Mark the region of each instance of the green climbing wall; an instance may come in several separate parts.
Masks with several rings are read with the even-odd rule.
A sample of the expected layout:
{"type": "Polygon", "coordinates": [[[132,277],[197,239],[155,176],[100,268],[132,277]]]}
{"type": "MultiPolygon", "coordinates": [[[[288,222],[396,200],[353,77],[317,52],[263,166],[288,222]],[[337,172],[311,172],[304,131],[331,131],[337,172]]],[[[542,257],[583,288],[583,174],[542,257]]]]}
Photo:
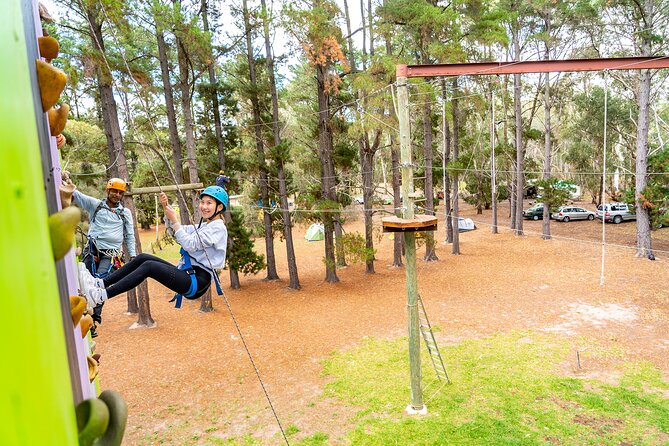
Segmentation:
{"type": "Polygon", "coordinates": [[[0,175],[2,181],[2,197],[0,215],[0,337],[2,344],[0,374],[0,444],[4,446],[23,445],[77,445],[77,435],[74,406],[54,263],[52,257],[47,220],[47,211],[34,105],[30,76],[35,67],[27,52],[22,7],[33,2],[25,0],[4,1],[0,21],[0,55],[4,68],[0,73],[0,175]]]}

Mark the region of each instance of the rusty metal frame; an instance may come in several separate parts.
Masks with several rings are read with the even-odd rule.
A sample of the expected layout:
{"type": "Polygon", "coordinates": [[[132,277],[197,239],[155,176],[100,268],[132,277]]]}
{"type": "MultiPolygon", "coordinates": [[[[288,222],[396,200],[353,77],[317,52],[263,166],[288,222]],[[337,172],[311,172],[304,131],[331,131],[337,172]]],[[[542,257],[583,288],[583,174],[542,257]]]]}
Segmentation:
{"type": "Polygon", "coordinates": [[[529,73],[619,70],[654,69],[669,68],[669,56],[658,56],[656,57],[637,57],[590,59],[546,60],[537,61],[464,63],[454,64],[416,65],[397,65],[396,69],[397,77],[413,78],[418,77],[458,76],[467,75],[491,75],[529,73]]]}

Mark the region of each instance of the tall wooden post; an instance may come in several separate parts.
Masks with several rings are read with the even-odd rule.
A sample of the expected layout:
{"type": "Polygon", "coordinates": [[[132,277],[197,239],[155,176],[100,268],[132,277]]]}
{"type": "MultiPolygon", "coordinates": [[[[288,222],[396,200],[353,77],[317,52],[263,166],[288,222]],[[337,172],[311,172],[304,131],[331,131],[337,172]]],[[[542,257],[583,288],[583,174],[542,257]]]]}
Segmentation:
{"type": "MultiPolygon", "coordinates": [[[[423,414],[427,412],[423,400],[421,384],[422,379],[420,353],[419,319],[418,314],[417,297],[416,255],[415,232],[405,232],[404,236],[406,263],[407,303],[408,311],[409,349],[410,370],[411,402],[406,409],[407,413],[414,414],[423,414]]],[[[403,214],[403,219],[414,219],[414,211],[413,165],[410,135],[407,80],[405,65],[397,65],[397,84],[398,118],[399,122],[401,166],[402,183],[401,187],[403,214]]]]}

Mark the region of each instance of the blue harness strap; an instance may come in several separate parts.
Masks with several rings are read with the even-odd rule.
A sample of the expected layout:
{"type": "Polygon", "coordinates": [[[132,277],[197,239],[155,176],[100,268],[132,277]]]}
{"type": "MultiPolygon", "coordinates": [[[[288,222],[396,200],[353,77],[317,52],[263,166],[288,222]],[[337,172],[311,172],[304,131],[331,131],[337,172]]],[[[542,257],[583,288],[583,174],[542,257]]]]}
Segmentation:
{"type": "MultiPolygon", "coordinates": [[[[183,270],[190,276],[191,280],[190,288],[187,292],[182,294],[178,293],[172,298],[169,302],[175,301],[175,307],[180,309],[182,302],[183,297],[189,298],[196,294],[197,290],[197,281],[196,277],[195,272],[192,266],[190,256],[188,252],[181,247],[180,252],[184,261],[183,265],[179,269],[183,270]]],[[[217,283],[217,290],[218,288],[218,281],[217,283]]]]}

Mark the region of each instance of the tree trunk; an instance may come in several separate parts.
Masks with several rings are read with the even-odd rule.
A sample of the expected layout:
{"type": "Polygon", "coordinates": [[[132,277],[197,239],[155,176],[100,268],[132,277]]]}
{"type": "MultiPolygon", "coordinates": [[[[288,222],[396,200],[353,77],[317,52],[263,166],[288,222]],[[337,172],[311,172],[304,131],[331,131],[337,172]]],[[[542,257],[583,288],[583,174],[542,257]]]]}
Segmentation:
{"type": "MultiPolygon", "coordinates": [[[[552,130],[551,123],[550,77],[550,73],[545,73],[544,100],[544,115],[545,127],[544,150],[543,180],[548,180],[551,175],[551,134],[552,130]]],[[[543,218],[542,239],[547,240],[551,239],[550,222],[550,209],[546,204],[543,208],[543,218]]],[[[551,20],[549,12],[545,21],[546,35],[551,36],[551,20]]],[[[545,51],[544,60],[550,60],[550,45],[548,40],[546,40],[545,47],[545,51]]]]}
{"type": "Polygon", "coordinates": [[[649,70],[639,70],[639,77],[640,81],[639,90],[639,99],[638,103],[639,111],[637,130],[637,143],[636,160],[635,183],[635,202],[637,218],[636,220],[637,240],[637,247],[636,256],[641,257],[646,257],[652,260],[655,258],[653,253],[649,210],[644,205],[645,201],[643,195],[644,191],[647,186],[648,177],[647,173],[648,167],[648,143],[650,94],[651,78],[649,70]]]}
{"type": "MultiPolygon", "coordinates": [[[[329,110],[329,98],[325,88],[326,75],[329,68],[328,66],[319,65],[316,67],[317,79],[317,89],[319,113],[318,123],[319,145],[319,155],[322,167],[321,187],[322,187],[323,198],[336,203],[334,168],[332,157],[332,137],[329,124],[330,119],[329,110]]],[[[325,280],[329,283],[335,283],[339,282],[336,272],[333,232],[334,230],[334,222],[332,214],[328,213],[323,213],[325,256],[326,276],[325,280]]]]}
{"type": "Polygon", "coordinates": [[[451,134],[448,120],[445,115],[445,108],[447,99],[446,82],[442,77],[441,83],[442,99],[444,106],[444,116],[442,121],[443,127],[443,156],[442,163],[444,180],[443,181],[443,187],[444,215],[445,213],[444,222],[446,229],[446,243],[453,243],[453,227],[451,217],[451,189],[450,176],[447,170],[447,166],[450,160],[451,148],[451,134]]]}
{"type": "MultiPolygon", "coordinates": [[[[399,217],[403,216],[400,210],[401,205],[400,178],[400,154],[399,147],[397,143],[397,133],[391,130],[389,139],[390,141],[392,182],[393,196],[393,202],[394,214],[399,217]]],[[[402,257],[403,243],[403,237],[394,233],[393,240],[393,267],[403,267],[402,257]]],[[[392,56],[391,36],[386,33],[385,38],[386,56],[392,56]]],[[[389,112],[391,117],[395,117],[396,113],[393,100],[389,101],[389,112]]]]}
{"type": "Polygon", "coordinates": [[[266,280],[275,280],[279,279],[277,271],[274,250],[274,241],[270,209],[268,177],[262,132],[262,123],[259,99],[257,93],[258,88],[256,74],[255,59],[253,54],[252,37],[252,32],[247,4],[247,0],[243,0],[243,10],[247,51],[247,59],[249,67],[250,82],[253,90],[250,100],[251,100],[254,122],[255,140],[260,181],[260,190],[262,203],[263,213],[265,245],[267,266],[267,273],[266,280]]]}
{"type": "MultiPolygon", "coordinates": [[[[123,140],[118,118],[117,108],[112,89],[112,74],[107,70],[107,66],[103,64],[97,67],[98,85],[103,122],[113,174],[124,179],[129,179],[129,175],[123,145],[123,140]]],[[[155,324],[151,316],[147,282],[143,281],[140,285],[127,293],[128,303],[128,312],[139,312],[138,325],[151,326],[155,324]]],[[[102,25],[98,18],[97,10],[90,8],[85,11],[90,24],[90,35],[93,46],[105,56],[105,50],[102,32],[102,25]]],[[[133,215],[137,252],[141,253],[141,242],[138,234],[136,213],[132,196],[126,196],[123,202],[133,215]]]]}
{"type": "Polygon", "coordinates": [[[362,71],[366,71],[367,67],[367,53],[366,46],[367,42],[365,21],[366,23],[366,17],[364,5],[364,0],[360,0],[360,7],[362,31],[362,43],[361,41],[362,49],[362,71]]]}
{"type": "Polygon", "coordinates": [[[213,283],[208,290],[201,296],[201,299],[199,311],[206,313],[213,311],[212,287],[215,285],[213,283]]]}
{"type": "MultiPolygon", "coordinates": [[[[221,170],[225,170],[225,146],[223,138],[218,95],[218,87],[215,69],[216,64],[213,52],[210,52],[211,62],[207,67],[208,68],[209,82],[211,86],[211,96],[212,108],[217,146],[219,157],[219,165],[221,170]]],[[[209,33],[208,12],[208,7],[207,0],[201,0],[201,10],[203,22],[203,29],[205,33],[209,33]]]]}
{"type": "MultiPolygon", "coordinates": [[[[374,249],[373,236],[373,223],[372,218],[373,214],[374,176],[374,157],[380,143],[381,134],[381,130],[375,130],[374,141],[370,145],[369,136],[365,130],[359,141],[362,176],[363,194],[365,229],[365,243],[366,247],[370,252],[374,249]]],[[[373,255],[366,259],[366,273],[375,273],[373,255]]]]}
{"type": "MultiPolygon", "coordinates": [[[[459,188],[458,173],[454,171],[453,178],[453,192],[452,215],[453,237],[452,254],[459,255],[460,253],[459,240],[459,188]]],[[[452,88],[453,92],[452,105],[453,133],[453,160],[457,161],[459,154],[459,105],[458,100],[459,92],[458,79],[456,76],[452,81],[452,88]]]]}
{"type": "MultiPolygon", "coordinates": [[[[183,164],[181,143],[179,138],[173,91],[170,79],[170,70],[166,44],[163,31],[157,24],[156,34],[162,82],[163,84],[170,143],[174,163],[173,167],[174,171],[173,173],[175,184],[183,184],[183,164]]],[[[184,191],[179,190],[176,195],[180,210],[180,219],[182,224],[191,224],[189,212],[185,212],[188,208],[184,191]]],[[[158,22],[158,17],[155,22],[158,22]]]]}
{"type": "MultiPolygon", "coordinates": [[[[432,122],[432,117],[430,104],[428,100],[423,107],[423,119],[424,141],[423,147],[424,151],[425,177],[424,187],[425,207],[425,215],[434,215],[433,165],[433,145],[432,122]]],[[[435,240],[433,231],[424,232],[426,250],[424,260],[429,262],[438,260],[435,249],[435,240]]]]}
{"type": "MultiPolygon", "coordinates": [[[[288,197],[284,165],[286,160],[281,154],[276,161],[277,167],[277,174],[279,182],[279,191],[281,198],[284,236],[286,245],[287,262],[289,274],[289,288],[297,290],[301,288],[299,279],[293,240],[292,233],[292,223],[289,208],[288,197]]],[[[279,117],[278,95],[276,85],[274,67],[273,54],[270,43],[270,35],[265,0],[261,0],[265,46],[268,69],[268,74],[272,104],[273,128],[274,144],[278,147],[281,143],[279,117]]]]}
{"type": "Polygon", "coordinates": [[[373,22],[374,16],[372,6],[372,1],[368,0],[367,7],[368,12],[367,17],[368,21],[369,41],[369,49],[370,59],[373,59],[374,55],[374,41],[373,22]]]}
{"type": "MultiPolygon", "coordinates": [[[[190,78],[190,70],[188,60],[187,48],[184,43],[183,29],[175,29],[176,45],[180,77],[179,83],[181,95],[181,101],[184,124],[186,149],[189,180],[192,183],[199,183],[199,175],[197,169],[197,163],[195,145],[194,126],[192,112],[192,106],[190,78]]],[[[193,222],[197,222],[200,218],[197,195],[196,191],[191,191],[191,198],[193,209],[193,222]]],[[[181,5],[180,0],[172,0],[175,11],[181,13],[181,5]]]]}
{"type": "MultiPolygon", "coordinates": [[[[522,214],[523,208],[524,174],[524,152],[525,148],[522,142],[522,126],[521,103],[521,78],[520,74],[513,74],[514,84],[514,106],[515,128],[516,166],[515,201],[515,216],[514,223],[515,235],[519,236],[523,234],[523,218],[522,214]]],[[[517,27],[514,25],[512,34],[514,53],[513,61],[520,61],[520,45],[517,27]]]]}
{"type": "Polygon", "coordinates": [[[351,24],[350,15],[347,0],[343,0],[345,23],[346,21],[347,35],[346,39],[348,50],[348,54],[347,54],[351,71],[351,72],[355,72],[355,58],[353,42],[351,24]]]}
{"type": "Polygon", "coordinates": [[[489,83],[490,121],[490,134],[491,156],[491,202],[492,206],[491,225],[491,230],[492,234],[498,234],[497,191],[496,168],[496,159],[495,155],[496,143],[496,129],[495,106],[495,97],[493,87],[494,89],[493,82],[489,83]]]}

